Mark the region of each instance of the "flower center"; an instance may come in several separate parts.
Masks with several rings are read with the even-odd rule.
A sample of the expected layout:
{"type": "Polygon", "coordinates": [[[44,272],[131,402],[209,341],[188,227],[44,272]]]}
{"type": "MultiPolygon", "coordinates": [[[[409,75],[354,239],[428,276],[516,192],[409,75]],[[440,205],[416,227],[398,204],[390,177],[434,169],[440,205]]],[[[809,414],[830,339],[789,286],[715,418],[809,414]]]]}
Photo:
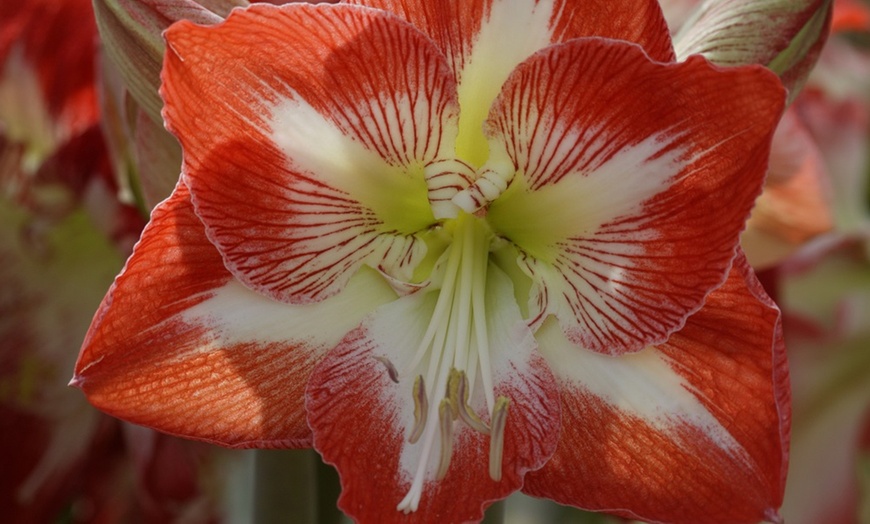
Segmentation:
{"type": "Polygon", "coordinates": [[[396,508],[407,513],[417,509],[422,493],[429,464],[437,464],[436,480],[443,478],[448,470],[452,453],[454,424],[461,422],[490,437],[489,473],[493,480],[501,480],[503,439],[509,401],[506,397],[495,398],[489,355],[485,294],[490,247],[493,235],[485,222],[463,211],[445,227],[454,226],[452,242],[442,256],[446,258],[441,270],[442,282],[429,324],[409,366],[400,374],[417,376],[412,391],[415,421],[408,438],[413,445],[419,441],[422,448],[410,490],[396,508]],[[482,387],[489,419],[488,423],[475,413],[468,403],[478,379],[482,387]],[[438,402],[428,401],[440,398],[438,402]]]}

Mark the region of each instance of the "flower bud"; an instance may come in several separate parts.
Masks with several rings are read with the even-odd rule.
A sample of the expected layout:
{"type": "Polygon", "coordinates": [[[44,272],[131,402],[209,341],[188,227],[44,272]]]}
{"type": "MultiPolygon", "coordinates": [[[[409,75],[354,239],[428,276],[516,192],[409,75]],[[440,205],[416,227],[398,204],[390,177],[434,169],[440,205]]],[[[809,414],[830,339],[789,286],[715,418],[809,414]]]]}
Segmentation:
{"type": "Polygon", "coordinates": [[[761,64],[775,72],[789,91],[789,101],[794,99],[816,61],[829,33],[832,13],[833,0],[704,0],[698,7],[674,39],[676,54],[681,60],[692,54],[702,54],[714,63],[725,66],[761,64]]]}
{"type": "Polygon", "coordinates": [[[94,0],[94,9],[98,27],[106,52],[119,71],[132,96],[153,121],[162,122],[160,111],[162,104],[158,92],[162,59],[165,45],[162,39],[162,32],[174,22],[185,18],[200,24],[213,24],[219,22],[235,7],[249,5],[246,0],[94,0]]]}

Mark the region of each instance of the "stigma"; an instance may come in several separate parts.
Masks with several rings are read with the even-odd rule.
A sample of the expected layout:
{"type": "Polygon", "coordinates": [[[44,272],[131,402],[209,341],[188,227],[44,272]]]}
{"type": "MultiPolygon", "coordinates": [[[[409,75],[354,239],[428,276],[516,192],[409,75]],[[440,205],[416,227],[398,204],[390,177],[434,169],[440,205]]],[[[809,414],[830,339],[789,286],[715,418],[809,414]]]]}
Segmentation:
{"type": "Polygon", "coordinates": [[[451,230],[451,240],[433,274],[432,282],[441,284],[434,291],[438,295],[427,328],[408,365],[397,370],[389,361],[383,363],[393,381],[414,377],[409,400],[413,406],[413,423],[409,425],[406,436],[410,445],[420,448],[409,491],[397,506],[397,510],[409,513],[418,509],[426,481],[438,481],[444,478],[450,469],[456,431],[463,425],[489,438],[489,474],[493,481],[501,481],[505,428],[511,400],[503,396],[495,397],[490,361],[486,311],[486,287],[490,248],[494,236],[484,220],[464,211],[444,225],[451,230]],[[470,405],[476,388],[480,388],[485,404],[485,413],[479,414],[470,405]]]}

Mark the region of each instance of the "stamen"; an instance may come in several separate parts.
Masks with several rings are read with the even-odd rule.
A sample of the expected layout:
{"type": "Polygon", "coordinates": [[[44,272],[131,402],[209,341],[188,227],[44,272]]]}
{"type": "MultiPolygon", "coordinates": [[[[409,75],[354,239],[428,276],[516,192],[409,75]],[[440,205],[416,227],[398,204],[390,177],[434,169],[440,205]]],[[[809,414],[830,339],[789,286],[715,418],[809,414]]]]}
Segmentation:
{"type": "Polygon", "coordinates": [[[489,473],[491,478],[495,481],[500,481],[502,476],[502,462],[504,443],[504,434],[510,401],[507,397],[501,396],[496,400],[495,410],[493,410],[492,421],[492,429],[490,441],[489,473]]]}
{"type": "MultiPolygon", "coordinates": [[[[492,232],[478,218],[459,212],[450,230],[453,242],[436,265],[441,281],[428,325],[409,362],[395,376],[416,376],[412,390],[414,421],[408,436],[410,445],[419,445],[419,458],[409,490],[396,508],[406,514],[417,510],[427,480],[434,468],[435,480],[443,480],[449,470],[454,443],[454,424],[458,419],[477,432],[490,436],[489,475],[497,481],[501,479],[506,418],[510,401],[504,397],[495,398],[489,353],[490,345],[488,334],[486,291],[490,247],[492,232]],[[491,420],[488,426],[468,403],[471,398],[483,397],[491,420]],[[437,448],[436,439],[440,439],[440,457],[436,458],[437,448]],[[474,391],[478,382],[483,390],[480,395],[474,391]]],[[[387,359],[380,359],[393,377],[394,367],[387,359]]]]}
{"type": "Polygon", "coordinates": [[[377,360],[383,364],[386,368],[389,376],[391,380],[395,383],[399,383],[399,377],[398,372],[396,368],[392,362],[386,357],[380,356],[374,356],[373,358],[377,360]]]}
{"type": "Polygon", "coordinates": [[[469,427],[483,434],[490,435],[490,429],[477,415],[468,404],[468,380],[465,372],[458,372],[457,401],[459,416],[469,427]]]}
{"type": "Polygon", "coordinates": [[[474,251],[479,248],[476,233],[479,228],[475,226],[476,219],[468,216],[462,216],[458,219],[462,233],[462,247],[463,257],[461,263],[458,285],[455,289],[454,308],[458,307],[458,314],[460,321],[455,332],[456,361],[464,365],[467,361],[470,342],[471,329],[470,322],[472,318],[472,292],[474,288],[474,280],[476,276],[474,270],[478,259],[484,258],[474,251]]]}
{"type": "Polygon", "coordinates": [[[459,384],[461,371],[459,371],[455,368],[451,368],[448,378],[447,385],[447,392],[446,390],[447,397],[451,402],[453,420],[456,420],[459,416],[459,403],[458,386],[459,384]]]}
{"type": "MultiPolygon", "coordinates": [[[[494,408],[495,402],[493,391],[491,364],[489,356],[489,340],[488,333],[486,303],[485,304],[488,257],[477,257],[475,263],[472,296],[472,303],[476,353],[479,360],[481,379],[487,409],[491,413],[494,408]]],[[[473,384],[469,384],[469,395],[470,397],[473,384]]],[[[479,242],[486,242],[486,238],[482,236],[479,242]]],[[[474,378],[475,374],[469,375],[474,378]]]]}
{"type": "Polygon", "coordinates": [[[428,400],[423,377],[420,374],[415,380],[413,388],[414,410],[414,418],[415,420],[413,428],[408,440],[412,444],[416,443],[422,434],[426,424],[428,412],[428,400]]]}
{"type": "MultiPolygon", "coordinates": [[[[433,313],[426,331],[410,363],[404,371],[409,372],[419,365],[430,346],[442,347],[443,341],[439,343],[436,338],[439,334],[442,339],[445,335],[443,327],[445,323],[445,317],[449,318],[453,298],[452,293],[440,292],[433,313]]],[[[456,246],[452,246],[449,251],[442,289],[452,290],[455,284],[461,259],[460,251],[456,246]]],[[[433,358],[437,352],[433,351],[433,358]]],[[[433,366],[430,360],[430,368],[433,366]]],[[[434,366],[438,367],[436,362],[434,366]]]]}
{"type": "Polygon", "coordinates": [[[455,409],[449,399],[445,398],[441,402],[439,406],[439,417],[441,436],[441,455],[438,470],[436,476],[437,480],[443,479],[447,472],[449,467],[452,453],[453,439],[453,410],[455,409]]]}

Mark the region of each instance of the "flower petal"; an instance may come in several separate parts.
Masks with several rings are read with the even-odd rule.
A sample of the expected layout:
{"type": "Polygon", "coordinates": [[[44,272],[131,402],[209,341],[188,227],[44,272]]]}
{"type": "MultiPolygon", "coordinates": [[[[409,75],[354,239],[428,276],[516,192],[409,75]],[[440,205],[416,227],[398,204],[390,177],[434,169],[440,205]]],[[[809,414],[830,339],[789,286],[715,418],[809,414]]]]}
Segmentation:
{"type": "Polygon", "coordinates": [[[589,509],[603,510],[634,519],[674,522],[736,522],[779,521],[776,512],[783,498],[790,421],[788,375],[778,309],[765,294],[741,254],[726,283],[710,295],[704,308],[688,319],[686,326],[665,344],[635,354],[612,357],[575,349],[552,323],[538,332],[540,347],[562,385],[563,429],[558,451],[542,469],[528,475],[524,492],[589,509]]]}
{"type": "Polygon", "coordinates": [[[657,1],[637,0],[616,2],[601,0],[579,2],[568,0],[483,0],[456,2],[435,2],[423,0],[358,0],[358,2],[399,14],[432,38],[446,56],[456,76],[461,114],[456,153],[459,158],[478,168],[487,160],[487,145],[481,126],[493,101],[513,69],[532,54],[549,45],[580,37],[599,36],[639,43],[655,60],[672,61],[674,57],[668,30],[657,1]]]}
{"type": "MultiPolygon", "coordinates": [[[[866,235],[868,224],[868,209],[866,195],[868,191],[868,179],[866,175],[870,161],[870,150],[866,146],[870,137],[870,109],[862,98],[870,85],[840,78],[834,82],[846,81],[843,85],[856,84],[862,90],[860,95],[847,94],[840,100],[817,91],[807,91],[796,101],[796,107],[817,145],[829,173],[833,194],[832,212],[836,229],[848,234],[855,233],[859,236],[866,235]]],[[[870,58],[852,53],[849,47],[836,47],[832,45],[830,49],[848,60],[839,66],[840,71],[851,71],[870,79],[870,62],[870,58]]],[[[829,70],[825,72],[825,78],[835,78],[834,72],[829,70]]],[[[829,92],[836,92],[836,88],[832,85],[824,88],[829,92]]]]}
{"type": "Polygon", "coordinates": [[[498,233],[514,241],[524,252],[527,271],[547,292],[550,307],[573,342],[595,351],[619,354],[666,340],[721,282],[732,259],[739,234],[763,182],[772,132],[783,108],[784,92],[773,75],[759,67],[719,70],[699,57],[677,64],[654,64],[636,46],[598,39],[578,39],[543,51],[521,65],[509,81],[486,122],[492,149],[510,160],[516,173],[511,186],[489,206],[488,219],[498,233]]]}
{"type": "Polygon", "coordinates": [[[73,384],[81,388],[96,407],[119,418],[173,434],[231,446],[306,446],[310,438],[303,407],[303,390],[313,364],[353,328],[370,309],[395,296],[373,271],[360,273],[341,294],[314,306],[290,306],[262,297],[240,285],[223,266],[217,250],[207,240],[203,226],[193,212],[186,186],[179,185],[171,198],[157,207],[135,251],[98,310],[77,362],[73,384]]]}
{"type": "Polygon", "coordinates": [[[507,69],[502,82],[511,69],[535,52],[548,45],[580,37],[598,36],[633,42],[642,46],[650,56],[659,61],[672,61],[675,57],[661,10],[657,2],[646,0],[611,2],[604,0],[589,0],[582,2],[567,0],[546,0],[534,2],[525,0],[468,0],[461,2],[414,0],[350,0],[350,3],[357,3],[396,13],[432,38],[448,59],[457,77],[461,78],[467,65],[476,59],[483,65],[485,56],[505,61],[507,69]]]}
{"type": "Polygon", "coordinates": [[[364,263],[407,281],[426,247],[412,235],[435,222],[429,202],[440,181],[427,185],[427,167],[438,162],[442,151],[452,152],[452,137],[443,133],[456,112],[454,81],[442,56],[424,35],[391,14],[355,6],[299,4],[282,6],[258,5],[234,11],[222,25],[202,28],[182,21],[166,31],[169,48],[163,74],[164,114],[170,130],[180,139],[184,153],[183,179],[189,186],[197,213],[233,275],[248,286],[283,302],[304,303],[320,300],[337,292],[364,263]]]}
{"type": "Polygon", "coordinates": [[[830,178],[817,144],[810,135],[792,106],[783,116],[773,139],[768,175],[763,193],[758,200],[741,238],[741,245],[753,267],[757,270],[771,267],[779,263],[810,239],[832,229],[833,225],[830,178]]]}
{"type": "MultiPolygon", "coordinates": [[[[552,374],[535,349],[535,343],[516,306],[509,279],[491,264],[487,284],[488,323],[495,394],[510,399],[505,429],[501,481],[493,481],[489,472],[490,438],[459,422],[452,422],[453,456],[444,479],[435,480],[442,437],[436,432],[430,453],[424,456],[425,436],[414,444],[407,442],[414,425],[414,373],[404,372],[422,338],[435,305],[434,293],[420,292],[406,296],[379,309],[341,342],[313,371],[305,397],[315,446],[327,462],[336,465],[342,478],[343,491],[338,505],[359,522],[445,522],[480,521],[484,507],[521,487],[526,471],[540,467],[553,451],[558,436],[559,404],[552,374]],[[418,510],[406,515],[396,507],[411,490],[422,459],[426,470],[418,510]],[[385,361],[392,362],[398,382],[394,382],[385,361]]],[[[478,382],[469,404],[489,424],[484,395],[478,382]]],[[[441,393],[428,396],[428,405],[441,401],[441,393]]],[[[430,416],[426,424],[439,424],[430,416]]]]}

